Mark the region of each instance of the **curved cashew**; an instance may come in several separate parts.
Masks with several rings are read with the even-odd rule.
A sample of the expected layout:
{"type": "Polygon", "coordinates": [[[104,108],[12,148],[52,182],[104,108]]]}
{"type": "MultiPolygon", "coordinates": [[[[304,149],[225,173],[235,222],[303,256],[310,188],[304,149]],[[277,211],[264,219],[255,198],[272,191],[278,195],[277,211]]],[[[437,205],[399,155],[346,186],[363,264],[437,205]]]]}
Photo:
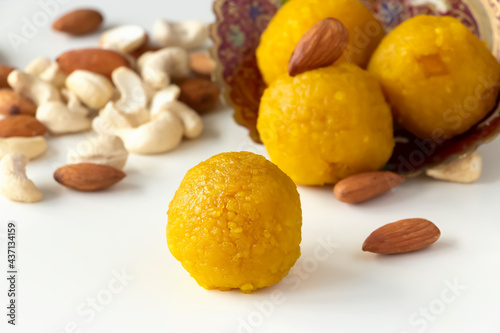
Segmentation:
{"type": "MultiPolygon", "coordinates": [[[[181,119],[184,129],[184,135],[188,138],[194,138],[198,137],[201,133],[203,129],[203,125],[202,120],[198,113],[193,110],[183,103],[178,101],[173,101],[160,106],[162,107],[159,110],[170,112],[174,114],[181,119]]],[[[163,113],[158,111],[154,114],[160,115],[163,113]]]]}
{"type": "Polygon", "coordinates": [[[115,107],[115,103],[109,102],[100,112],[98,116],[94,119],[92,123],[92,127],[97,133],[104,134],[114,134],[117,130],[122,129],[131,129],[132,127],[127,118],[115,107]]]}
{"type": "Polygon", "coordinates": [[[181,121],[177,116],[171,113],[163,112],[150,122],[134,129],[121,129],[116,131],[117,135],[123,139],[125,146],[129,152],[139,154],[159,154],[170,150],[178,146],[182,140],[183,130],[181,121]]]}
{"type": "Polygon", "coordinates": [[[134,128],[142,125],[150,121],[151,119],[150,113],[147,109],[143,108],[142,109],[138,109],[136,110],[132,113],[126,113],[122,112],[123,116],[127,119],[128,123],[134,128]]]}
{"type": "Polygon", "coordinates": [[[190,68],[189,57],[187,51],[178,47],[173,47],[169,48],[165,48],[158,51],[144,54],[139,60],[138,63],[142,77],[145,83],[150,87],[157,90],[162,89],[168,86],[171,78],[183,78],[188,76],[190,72],[190,68]]]}
{"type": "Polygon", "coordinates": [[[153,51],[148,51],[139,57],[136,62],[137,67],[137,71],[141,76],[142,81],[148,97],[148,100],[152,98],[158,89],[161,89],[170,84],[170,77],[171,76],[167,75],[164,80],[166,81],[161,81],[160,83],[156,83],[155,80],[149,80],[153,82],[153,85],[148,81],[144,80],[142,73],[142,69],[147,60],[156,52],[153,51]],[[161,86],[161,88],[157,88],[156,86],[161,86]]]}
{"type": "Polygon", "coordinates": [[[39,156],[45,152],[47,148],[47,144],[45,138],[42,136],[37,136],[35,137],[20,137],[0,138],[0,158],[13,153],[19,153],[25,155],[28,159],[33,159],[39,156]]]}
{"type": "Polygon", "coordinates": [[[57,62],[54,62],[47,68],[41,73],[39,75],[40,79],[41,79],[52,84],[58,88],[63,88],[65,85],[65,83],[67,76],[64,72],[61,71],[57,62]]]}
{"type": "Polygon", "coordinates": [[[208,39],[209,33],[208,25],[197,21],[175,22],[170,22],[163,20],[157,20],[153,27],[153,37],[158,44],[165,47],[178,46],[188,49],[198,48],[204,46],[208,39]]]}
{"type": "Polygon", "coordinates": [[[61,97],[57,88],[53,85],[49,83],[44,81],[36,76],[29,74],[17,70],[13,70],[9,75],[7,79],[10,86],[17,92],[25,95],[33,100],[35,104],[39,106],[47,102],[56,101],[61,101],[61,97]]]}
{"type": "Polygon", "coordinates": [[[50,67],[52,62],[50,58],[44,57],[40,57],[33,60],[25,67],[24,72],[28,74],[38,76],[50,67]]]}
{"type": "Polygon", "coordinates": [[[61,92],[65,99],[68,110],[72,112],[73,113],[79,114],[82,116],[87,117],[89,114],[89,109],[83,106],[75,93],[67,89],[62,89],[61,92]]]}
{"type": "Polygon", "coordinates": [[[66,83],[67,88],[74,93],[86,105],[93,109],[99,109],[105,106],[111,99],[113,95],[113,85],[107,78],[99,74],[83,70],[77,70],[68,76],[66,83]]]}
{"type": "Polygon", "coordinates": [[[145,30],[141,27],[136,25],[124,25],[106,31],[102,34],[100,39],[99,44],[101,48],[118,50],[124,52],[131,52],[143,45],[146,39],[146,34],[145,30]]]}
{"type": "Polygon", "coordinates": [[[55,134],[60,134],[81,132],[90,129],[91,125],[91,121],[87,118],[88,110],[81,105],[75,94],[67,90],[63,90],[63,93],[68,100],[67,105],[60,101],[46,103],[38,107],[36,115],[36,118],[46,126],[49,130],[51,132],[55,134]]]}
{"type": "Polygon", "coordinates": [[[113,134],[116,129],[125,128],[134,128],[146,123],[151,119],[149,111],[144,108],[134,110],[134,112],[126,113],[121,111],[114,102],[109,102],[104,109],[102,109],[98,117],[94,119],[93,126],[94,130],[100,133],[113,134]]]}
{"type": "Polygon", "coordinates": [[[27,157],[21,154],[9,154],[2,159],[0,163],[0,191],[8,200],[30,203],[38,202],[42,200],[43,195],[31,180],[27,178],[25,167],[28,161],[27,157]]]}
{"type": "Polygon", "coordinates": [[[149,58],[158,51],[148,51],[144,53],[137,59],[137,61],[136,62],[139,69],[140,72],[144,66],[144,65],[149,58]]]}
{"type": "Polygon", "coordinates": [[[74,148],[69,151],[67,157],[68,164],[86,163],[90,163],[108,165],[121,170],[125,165],[129,154],[124,145],[122,139],[117,136],[111,135],[99,135],[86,141],[81,142],[74,148]]]}
{"type": "Polygon", "coordinates": [[[479,179],[482,171],[482,157],[477,151],[469,155],[462,156],[454,160],[450,163],[433,168],[426,171],[427,175],[436,179],[449,181],[457,183],[472,183],[479,179]]]}
{"type": "Polygon", "coordinates": [[[151,117],[155,117],[159,112],[163,111],[168,104],[175,101],[179,98],[181,92],[180,88],[176,85],[171,85],[161,90],[156,92],[152,99],[150,109],[151,113],[151,117]]]}
{"type": "Polygon", "coordinates": [[[133,113],[139,109],[143,109],[147,108],[148,98],[146,91],[138,74],[129,68],[123,67],[119,67],[112,72],[112,80],[120,93],[120,98],[117,102],[116,105],[118,109],[125,113],[133,113]]]}

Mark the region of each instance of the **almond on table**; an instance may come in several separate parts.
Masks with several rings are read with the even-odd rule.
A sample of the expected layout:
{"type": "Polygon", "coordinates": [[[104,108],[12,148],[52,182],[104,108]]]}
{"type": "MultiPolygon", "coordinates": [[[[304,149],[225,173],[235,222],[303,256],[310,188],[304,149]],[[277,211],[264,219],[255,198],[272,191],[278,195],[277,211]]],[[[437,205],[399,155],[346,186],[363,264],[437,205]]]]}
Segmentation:
{"type": "Polygon", "coordinates": [[[364,173],[352,176],[345,179],[336,184],[334,188],[334,194],[338,200],[347,203],[355,204],[364,202],[385,194],[405,181],[405,177],[401,175],[391,172],[386,172],[383,171],[377,172],[364,173]]]}
{"type": "Polygon", "coordinates": [[[83,191],[95,191],[108,188],[117,183],[127,176],[123,171],[122,171],[110,166],[100,164],[86,163],[82,163],[78,164],[73,164],[64,166],[56,170],[54,174],[54,179],[60,184],[73,189],[83,191]]]}
{"type": "Polygon", "coordinates": [[[435,224],[425,219],[416,218],[398,221],[388,224],[374,231],[365,241],[362,247],[363,251],[371,252],[381,254],[395,254],[411,252],[423,249],[435,243],[440,237],[441,233],[435,224]]]}
{"type": "Polygon", "coordinates": [[[79,9],[68,13],[61,17],[53,23],[52,28],[59,31],[67,33],[71,35],[83,35],[91,33],[97,30],[101,25],[103,21],[103,17],[101,13],[95,10],[91,9],[79,9]]]}
{"type": "Polygon", "coordinates": [[[85,49],[81,49],[69,51],[64,53],[57,58],[57,62],[60,68],[65,74],[69,75],[76,70],[85,70],[106,76],[109,79],[111,79],[111,73],[117,68],[122,66],[130,68],[131,66],[127,58],[115,51],[95,48],[89,48],[85,49]]]}
{"type": "Polygon", "coordinates": [[[29,98],[22,94],[14,91],[10,89],[0,89],[0,115],[9,115],[24,114],[34,116],[36,113],[37,107],[33,101],[29,98]]]}
{"type": "Polygon", "coordinates": [[[46,129],[44,125],[34,117],[26,115],[19,115],[15,116],[9,116],[1,120],[0,121],[0,137],[4,138],[15,137],[29,137],[42,136],[46,133],[46,129]]]}

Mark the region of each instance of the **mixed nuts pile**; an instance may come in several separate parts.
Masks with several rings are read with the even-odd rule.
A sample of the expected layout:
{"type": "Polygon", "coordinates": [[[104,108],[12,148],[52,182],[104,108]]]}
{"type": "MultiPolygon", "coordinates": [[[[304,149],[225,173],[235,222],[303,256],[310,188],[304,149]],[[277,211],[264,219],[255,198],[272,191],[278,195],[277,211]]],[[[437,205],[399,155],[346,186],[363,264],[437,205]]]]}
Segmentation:
{"type": "MultiPolygon", "coordinates": [[[[153,28],[153,38],[156,44],[151,43],[145,29],[136,25],[125,25],[110,29],[101,34],[98,48],[88,48],[68,51],[59,56],[56,61],[43,57],[35,59],[22,70],[0,64],[0,192],[10,200],[25,202],[39,202],[43,195],[26,175],[25,167],[29,160],[42,155],[47,148],[46,133],[58,135],[95,130],[97,136],[79,144],[67,154],[67,165],[55,170],[54,177],[57,182],[70,188],[83,191],[94,191],[110,187],[125,177],[123,170],[129,154],[158,154],[167,152],[178,146],[183,138],[192,139],[201,135],[203,125],[200,114],[214,109],[219,102],[220,88],[210,79],[216,65],[208,54],[197,50],[204,50],[208,40],[208,25],[196,21],[172,22],[158,19],[153,28]]],[[[53,29],[74,36],[84,35],[97,31],[102,25],[104,15],[93,9],[78,9],[63,16],[53,23],[53,29]]]]}

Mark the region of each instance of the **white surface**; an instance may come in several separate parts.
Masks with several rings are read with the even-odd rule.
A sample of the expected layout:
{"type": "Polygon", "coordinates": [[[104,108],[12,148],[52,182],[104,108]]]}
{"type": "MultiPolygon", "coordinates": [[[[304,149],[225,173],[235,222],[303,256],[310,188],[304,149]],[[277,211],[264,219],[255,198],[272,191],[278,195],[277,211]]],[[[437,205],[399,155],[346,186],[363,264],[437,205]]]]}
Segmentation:
{"type": "MultiPolygon", "coordinates": [[[[17,221],[19,243],[18,326],[6,326],[6,279],[0,279],[0,332],[28,332],[47,333],[76,332],[108,333],[143,332],[343,332],[397,333],[404,332],[499,332],[500,288],[500,252],[497,244],[500,231],[498,195],[500,188],[500,141],[495,142],[481,149],[484,157],[484,174],[477,184],[467,186],[437,182],[424,178],[409,181],[393,193],[369,203],[354,207],[337,202],[333,197],[331,188],[300,188],[304,215],[302,255],[287,281],[250,295],[234,292],[204,291],[169,253],[165,239],[166,213],[169,202],[187,170],[203,160],[223,151],[248,150],[263,153],[263,148],[252,144],[247,137],[246,130],[233,123],[229,109],[205,116],[206,131],[199,140],[183,143],[180,148],[167,155],[151,157],[132,156],[125,170],[129,176],[113,189],[99,193],[78,193],[59,186],[52,178],[53,171],[64,163],[67,150],[88,135],[79,135],[50,138],[50,151],[28,166],[28,174],[45,193],[45,201],[36,205],[17,204],[0,197],[0,234],[5,232],[8,219],[17,221]],[[428,250],[406,255],[384,257],[362,252],[360,248],[365,238],[375,229],[386,223],[409,217],[423,217],[434,221],[442,230],[442,239],[428,250]],[[90,319],[89,306],[76,310],[90,298],[109,295],[105,290],[113,279],[113,271],[123,270],[135,277],[90,319]],[[456,280],[467,287],[452,301],[446,283],[456,280]],[[316,252],[316,248],[326,241],[339,243],[335,250],[325,258],[325,252],[316,252]],[[429,305],[438,313],[427,320],[411,316],[429,305]],[[279,304],[272,302],[274,293],[282,293],[279,304]],[[440,309],[442,296],[450,302],[440,309]]],[[[0,12],[2,61],[22,67],[39,55],[56,56],[66,50],[95,44],[97,36],[71,39],[44,28],[16,55],[7,43],[6,32],[20,30],[22,16],[29,17],[41,9],[35,1],[0,0],[0,12]]],[[[156,18],[212,20],[209,0],[72,1],[60,9],[65,11],[84,4],[101,8],[106,15],[106,26],[125,23],[142,25],[150,29],[156,18]]],[[[5,239],[1,239],[0,266],[5,273],[6,253],[5,239]]]]}

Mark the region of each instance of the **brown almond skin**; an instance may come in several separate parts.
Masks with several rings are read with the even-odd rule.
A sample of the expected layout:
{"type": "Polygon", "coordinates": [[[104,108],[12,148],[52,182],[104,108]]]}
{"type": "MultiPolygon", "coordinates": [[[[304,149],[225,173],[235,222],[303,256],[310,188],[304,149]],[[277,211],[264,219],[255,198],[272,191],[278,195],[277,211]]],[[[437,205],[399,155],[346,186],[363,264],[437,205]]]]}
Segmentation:
{"type": "Polygon", "coordinates": [[[345,179],[336,184],[334,188],[334,195],[341,202],[353,204],[362,203],[385,194],[405,181],[405,177],[396,173],[385,171],[365,173],[352,176],[345,179]]]}
{"type": "Polygon", "coordinates": [[[349,42],[349,32],[342,22],[334,18],[326,18],[316,24],[305,33],[298,43],[290,59],[288,69],[289,75],[293,77],[303,73],[309,71],[332,65],[341,57],[349,42]]]}
{"type": "Polygon", "coordinates": [[[11,115],[22,114],[26,115],[35,116],[37,108],[36,104],[29,98],[21,94],[10,89],[0,89],[0,114],[5,115],[11,115]]]}
{"type": "Polygon", "coordinates": [[[99,49],[93,49],[79,49],[66,52],[59,56],[57,62],[61,70],[68,75],[77,70],[85,70],[100,74],[105,76],[111,80],[111,73],[117,68],[123,66],[130,68],[131,67],[129,61],[124,56],[117,52],[111,50],[99,49]]]}
{"type": "Polygon", "coordinates": [[[42,136],[47,132],[46,127],[33,116],[25,115],[18,115],[16,116],[9,116],[1,120],[0,121],[0,137],[4,138],[15,137],[27,137],[42,136]]]}
{"type": "Polygon", "coordinates": [[[388,224],[374,231],[365,241],[361,250],[381,254],[396,254],[412,252],[426,248],[437,241],[440,237],[441,233],[435,224],[425,219],[418,218],[402,220],[388,224]]]}
{"type": "Polygon", "coordinates": [[[110,166],[88,163],[82,163],[78,164],[73,164],[64,166],[56,170],[54,174],[54,178],[57,182],[66,187],[81,191],[96,191],[108,188],[122,180],[127,175],[123,172],[110,166]]]}
{"type": "Polygon", "coordinates": [[[15,68],[8,66],[4,65],[0,65],[0,89],[6,88],[10,88],[10,86],[8,83],[7,78],[8,76],[15,68]]]}
{"type": "Polygon", "coordinates": [[[190,55],[190,62],[191,70],[195,73],[204,76],[211,76],[214,71],[216,66],[215,61],[211,59],[207,53],[194,53],[190,55]]]}
{"type": "Polygon", "coordinates": [[[202,78],[188,78],[178,83],[181,90],[179,100],[201,114],[215,109],[218,104],[221,91],[217,84],[208,79],[202,78]]]}
{"type": "Polygon", "coordinates": [[[148,43],[144,44],[137,49],[133,51],[129,52],[130,55],[136,59],[137,59],[145,53],[148,52],[153,52],[157,51],[161,49],[160,47],[154,46],[148,43]]]}
{"type": "Polygon", "coordinates": [[[146,32],[146,37],[142,45],[138,48],[128,53],[130,55],[134,58],[137,59],[145,53],[147,52],[154,51],[152,52],[157,51],[162,48],[155,46],[151,44],[149,38],[149,36],[146,32]]]}
{"type": "Polygon", "coordinates": [[[55,21],[52,26],[53,29],[59,31],[67,33],[76,36],[88,34],[98,30],[101,25],[103,21],[103,17],[101,13],[95,10],[91,9],[79,9],[68,13],[64,15],[55,21]]]}

